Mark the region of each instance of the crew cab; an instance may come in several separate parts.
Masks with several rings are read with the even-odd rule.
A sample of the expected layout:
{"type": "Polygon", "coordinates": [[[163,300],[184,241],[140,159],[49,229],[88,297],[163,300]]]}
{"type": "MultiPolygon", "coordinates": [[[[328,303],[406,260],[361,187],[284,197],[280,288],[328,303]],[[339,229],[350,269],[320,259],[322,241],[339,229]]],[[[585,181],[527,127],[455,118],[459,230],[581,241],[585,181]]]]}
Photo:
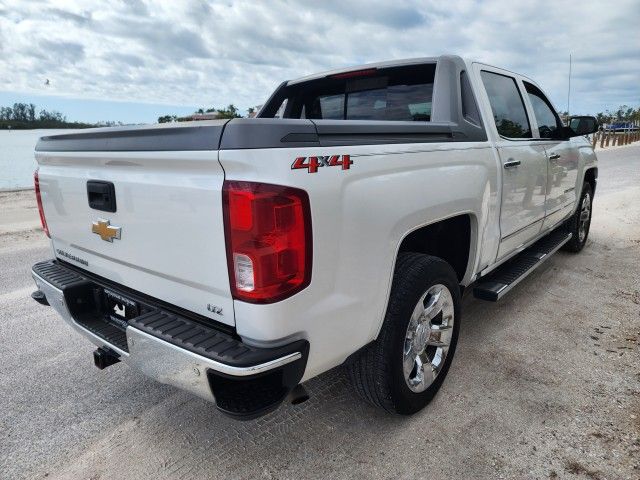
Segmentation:
{"type": "Polygon", "coordinates": [[[68,324],[97,346],[94,363],[102,369],[121,360],[153,378],[211,400],[225,414],[246,420],[274,410],[289,396],[295,402],[305,400],[303,382],[339,365],[346,365],[356,390],[368,401],[392,413],[412,414],[426,405],[442,385],[454,355],[461,321],[461,294],[467,288],[482,300],[497,301],[559,248],[578,253],[587,241],[597,177],[596,155],[585,136],[598,128],[594,117],[573,117],[570,128],[565,126],[539,85],[522,75],[455,56],[384,62],[322,73],[281,83],[255,118],[96,129],[41,137],[36,148],[35,190],[43,228],[51,240],[51,258],[32,266],[36,300],[52,306],[68,324]]]}

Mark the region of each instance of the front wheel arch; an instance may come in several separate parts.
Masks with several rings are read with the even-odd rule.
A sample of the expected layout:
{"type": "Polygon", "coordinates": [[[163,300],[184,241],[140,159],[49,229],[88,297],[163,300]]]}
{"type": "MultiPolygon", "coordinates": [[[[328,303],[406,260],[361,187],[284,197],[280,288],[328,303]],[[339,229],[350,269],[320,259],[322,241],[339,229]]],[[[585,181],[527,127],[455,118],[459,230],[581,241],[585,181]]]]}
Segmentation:
{"type": "Polygon", "coordinates": [[[578,198],[576,209],[570,218],[565,222],[564,227],[567,232],[572,234],[571,238],[562,248],[566,251],[577,253],[583,249],[587,241],[591,223],[593,204],[593,191],[589,182],[585,181],[582,186],[580,194],[578,198]],[[586,226],[583,218],[585,213],[583,207],[588,197],[588,210],[589,213],[586,226]]]}
{"type": "Polygon", "coordinates": [[[593,196],[595,194],[598,175],[598,167],[592,167],[585,170],[583,179],[583,183],[586,182],[591,186],[593,196]]]}

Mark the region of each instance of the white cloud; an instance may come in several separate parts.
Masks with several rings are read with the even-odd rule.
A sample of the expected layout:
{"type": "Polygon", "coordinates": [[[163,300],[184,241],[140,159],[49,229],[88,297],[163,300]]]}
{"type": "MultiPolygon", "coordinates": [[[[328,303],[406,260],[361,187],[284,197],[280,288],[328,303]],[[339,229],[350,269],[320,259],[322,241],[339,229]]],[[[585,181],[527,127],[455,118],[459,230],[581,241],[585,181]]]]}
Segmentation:
{"type": "Polygon", "coordinates": [[[640,4],[633,0],[620,0],[610,7],[600,2],[567,2],[559,1],[519,2],[494,0],[478,3],[465,0],[445,2],[403,1],[381,2],[358,0],[252,2],[228,0],[221,2],[186,1],[156,2],[50,1],[0,0],[0,90],[60,95],[87,98],[220,107],[232,102],[245,108],[262,102],[280,81],[336,67],[397,58],[457,53],[527,74],[540,83],[560,109],[565,109],[569,52],[573,53],[572,105],[585,112],[625,103],[640,104],[640,4]],[[44,86],[46,77],[52,84],[44,86]]]}

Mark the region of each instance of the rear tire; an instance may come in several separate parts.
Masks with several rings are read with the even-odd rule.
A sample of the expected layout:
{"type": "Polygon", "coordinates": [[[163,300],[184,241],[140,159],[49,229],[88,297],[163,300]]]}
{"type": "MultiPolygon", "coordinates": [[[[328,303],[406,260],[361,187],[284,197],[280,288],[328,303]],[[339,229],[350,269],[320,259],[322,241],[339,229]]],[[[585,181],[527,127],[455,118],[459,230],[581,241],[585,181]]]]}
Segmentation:
{"type": "Polygon", "coordinates": [[[586,181],[583,185],[581,194],[576,211],[567,221],[565,225],[566,231],[572,233],[572,237],[563,247],[564,250],[575,253],[580,252],[584,247],[587,241],[590,228],[593,197],[593,192],[590,184],[586,181]]]}
{"type": "Polygon", "coordinates": [[[398,256],[386,315],[377,340],[365,348],[348,366],[349,374],[357,392],[366,401],[391,413],[409,415],[421,410],[431,401],[444,381],[455,352],[460,324],[460,290],[457,277],[451,266],[440,258],[416,253],[402,253],[398,256]]]}

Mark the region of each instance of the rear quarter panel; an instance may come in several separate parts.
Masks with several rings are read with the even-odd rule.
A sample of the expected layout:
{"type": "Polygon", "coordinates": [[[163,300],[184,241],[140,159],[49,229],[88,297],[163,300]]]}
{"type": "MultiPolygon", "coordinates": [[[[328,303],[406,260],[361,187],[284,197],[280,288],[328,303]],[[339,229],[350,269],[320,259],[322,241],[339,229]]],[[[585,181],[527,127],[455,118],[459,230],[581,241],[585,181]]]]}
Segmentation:
{"type": "Polygon", "coordinates": [[[227,180],[243,180],[294,186],[306,190],[310,196],[313,237],[313,262],[311,283],[306,289],[286,300],[268,305],[257,305],[234,301],[236,328],[243,340],[258,345],[276,341],[286,342],[293,338],[307,338],[312,345],[305,380],[341,363],[352,353],[376,338],[385,313],[397,251],[403,238],[417,228],[459,214],[470,214],[472,234],[469,266],[462,283],[469,283],[477,270],[495,259],[498,237],[498,160],[488,142],[456,142],[447,143],[372,145],[283,149],[221,150],[219,156],[227,180]],[[302,156],[350,154],[353,163],[348,171],[337,167],[322,167],[315,173],[291,169],[294,158],[302,156]]]}

